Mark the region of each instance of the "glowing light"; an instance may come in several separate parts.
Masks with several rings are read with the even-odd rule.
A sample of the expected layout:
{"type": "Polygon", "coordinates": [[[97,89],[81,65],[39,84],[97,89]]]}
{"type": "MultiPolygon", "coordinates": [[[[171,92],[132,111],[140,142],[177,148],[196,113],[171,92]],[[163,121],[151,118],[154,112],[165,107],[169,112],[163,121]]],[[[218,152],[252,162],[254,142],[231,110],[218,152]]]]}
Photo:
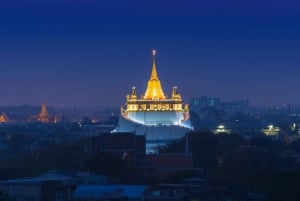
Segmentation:
{"type": "Polygon", "coordinates": [[[270,132],[271,131],[272,131],[274,127],[273,125],[269,125],[268,127],[270,132]]]}
{"type": "Polygon", "coordinates": [[[262,129],[262,131],[265,135],[270,136],[277,136],[279,134],[280,130],[280,128],[275,126],[271,124],[269,125],[268,125],[266,129],[262,129]]]}
{"type": "Polygon", "coordinates": [[[219,125],[218,128],[220,129],[224,129],[225,128],[224,125],[219,125]]]}
{"type": "Polygon", "coordinates": [[[152,50],[152,55],[155,56],[156,54],[156,50],[152,50]]]}
{"type": "Polygon", "coordinates": [[[225,133],[230,134],[230,130],[226,128],[225,127],[225,126],[221,124],[222,125],[217,126],[216,130],[212,131],[216,134],[225,133]]]}

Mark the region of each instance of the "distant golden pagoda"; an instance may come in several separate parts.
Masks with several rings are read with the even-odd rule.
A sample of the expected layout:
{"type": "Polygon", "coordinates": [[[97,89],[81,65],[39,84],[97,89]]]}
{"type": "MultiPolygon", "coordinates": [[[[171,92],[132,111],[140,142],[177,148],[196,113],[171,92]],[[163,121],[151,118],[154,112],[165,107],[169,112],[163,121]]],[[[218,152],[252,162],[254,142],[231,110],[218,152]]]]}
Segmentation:
{"type": "Polygon", "coordinates": [[[9,121],[9,119],[5,113],[2,113],[0,116],[0,123],[8,123],[9,121]]]}
{"type": "Polygon", "coordinates": [[[56,123],[56,118],[49,115],[47,109],[47,107],[45,103],[43,103],[41,107],[41,113],[40,111],[39,115],[30,117],[30,121],[38,121],[44,123],[56,123]]]}
{"type": "Polygon", "coordinates": [[[44,123],[49,123],[49,115],[47,111],[47,107],[45,103],[43,103],[41,107],[41,112],[40,112],[38,120],[44,123]]]}

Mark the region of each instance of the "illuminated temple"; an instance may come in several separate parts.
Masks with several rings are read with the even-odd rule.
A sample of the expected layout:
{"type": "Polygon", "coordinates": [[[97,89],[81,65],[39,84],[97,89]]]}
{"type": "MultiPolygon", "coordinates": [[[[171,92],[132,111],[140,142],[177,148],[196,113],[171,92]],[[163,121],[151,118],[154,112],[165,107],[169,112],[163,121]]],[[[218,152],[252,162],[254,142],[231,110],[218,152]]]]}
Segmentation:
{"type": "Polygon", "coordinates": [[[38,121],[36,122],[47,123],[56,123],[56,118],[52,116],[49,115],[47,109],[47,107],[45,103],[43,103],[41,107],[41,111],[38,115],[34,116],[31,116],[29,120],[31,122],[38,121]]]}
{"type": "Polygon", "coordinates": [[[173,140],[176,140],[181,138],[189,131],[193,129],[190,123],[189,116],[189,109],[187,104],[184,104],[181,96],[177,91],[177,87],[174,86],[170,97],[164,94],[158,75],[156,67],[156,61],[155,59],[156,53],[153,49],[153,61],[151,75],[145,93],[139,98],[136,91],[136,87],[132,87],[131,94],[126,96],[126,103],[124,107],[121,107],[121,114],[118,126],[112,131],[113,133],[120,132],[132,132],[138,135],[146,135],[146,146],[147,152],[154,152],[157,147],[165,144],[173,140]]]}
{"type": "Polygon", "coordinates": [[[1,113],[3,114],[0,114],[0,123],[8,123],[10,121],[6,114],[5,113],[1,113]]]}

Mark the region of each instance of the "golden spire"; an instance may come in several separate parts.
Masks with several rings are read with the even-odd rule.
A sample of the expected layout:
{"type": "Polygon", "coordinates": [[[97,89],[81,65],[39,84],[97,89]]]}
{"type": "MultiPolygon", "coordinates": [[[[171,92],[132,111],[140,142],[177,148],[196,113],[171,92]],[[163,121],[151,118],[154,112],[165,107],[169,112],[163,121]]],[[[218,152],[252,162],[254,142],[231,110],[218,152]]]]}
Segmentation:
{"type": "Polygon", "coordinates": [[[41,112],[40,112],[38,120],[44,123],[48,123],[49,121],[49,116],[47,111],[47,107],[45,103],[43,103],[41,108],[41,112]]]}
{"type": "Polygon", "coordinates": [[[152,51],[153,59],[152,70],[150,80],[159,80],[158,77],[156,67],[156,63],[155,58],[156,54],[156,50],[154,50],[152,51]]]}
{"type": "Polygon", "coordinates": [[[148,82],[147,88],[144,97],[144,99],[148,99],[157,100],[165,99],[165,96],[162,89],[160,81],[158,77],[157,71],[156,68],[156,64],[155,60],[156,52],[154,49],[152,52],[153,60],[151,76],[149,81],[148,82]]]}
{"type": "Polygon", "coordinates": [[[43,103],[41,109],[40,116],[44,116],[42,117],[47,116],[48,116],[47,107],[45,103],[43,103]]]}

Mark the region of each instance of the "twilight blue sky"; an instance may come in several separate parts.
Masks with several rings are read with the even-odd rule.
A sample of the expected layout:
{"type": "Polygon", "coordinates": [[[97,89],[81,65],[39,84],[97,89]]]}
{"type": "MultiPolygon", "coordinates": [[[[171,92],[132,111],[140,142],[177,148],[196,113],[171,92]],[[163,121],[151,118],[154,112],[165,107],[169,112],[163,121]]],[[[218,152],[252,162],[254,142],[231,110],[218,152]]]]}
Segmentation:
{"type": "Polygon", "coordinates": [[[138,93],[143,94],[150,75],[151,65],[151,51],[154,47],[157,51],[157,68],[165,93],[170,94],[172,85],[177,85],[186,103],[192,97],[204,95],[230,100],[249,98],[252,104],[269,106],[288,103],[300,105],[300,1],[254,0],[250,1],[230,0],[108,0],[39,0],[17,1],[0,2],[0,79],[1,83],[0,106],[25,104],[39,105],[43,102],[56,106],[75,104],[93,106],[118,106],[125,102],[125,95],[129,93],[133,85],[137,86],[138,93]]]}

